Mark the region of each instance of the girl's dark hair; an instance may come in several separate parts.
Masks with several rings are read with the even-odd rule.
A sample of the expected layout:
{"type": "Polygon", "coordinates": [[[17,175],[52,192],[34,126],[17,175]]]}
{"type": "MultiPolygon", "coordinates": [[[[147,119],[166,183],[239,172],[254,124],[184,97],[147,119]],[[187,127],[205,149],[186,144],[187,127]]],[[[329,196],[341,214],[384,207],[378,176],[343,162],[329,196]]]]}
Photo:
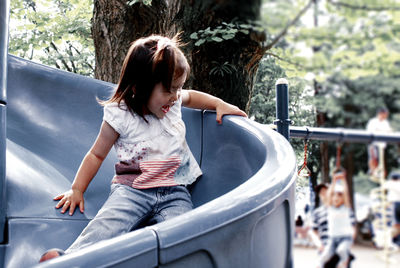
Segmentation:
{"type": "Polygon", "coordinates": [[[154,35],[138,39],[132,43],[124,60],[118,84],[116,90],[109,100],[102,102],[103,105],[116,101],[121,108],[121,102],[125,103],[130,112],[135,113],[144,119],[144,114],[147,109],[147,104],[154,88],[156,84],[160,83],[170,92],[172,83],[175,79],[179,78],[183,75],[189,76],[190,68],[186,58],[180,49],[179,34],[171,39],[165,37],[154,35]]]}
{"type": "Polygon", "coordinates": [[[320,193],[322,189],[328,189],[328,186],[326,184],[322,183],[315,186],[315,206],[316,208],[319,207],[320,203],[320,199],[319,194],[320,193]]]}

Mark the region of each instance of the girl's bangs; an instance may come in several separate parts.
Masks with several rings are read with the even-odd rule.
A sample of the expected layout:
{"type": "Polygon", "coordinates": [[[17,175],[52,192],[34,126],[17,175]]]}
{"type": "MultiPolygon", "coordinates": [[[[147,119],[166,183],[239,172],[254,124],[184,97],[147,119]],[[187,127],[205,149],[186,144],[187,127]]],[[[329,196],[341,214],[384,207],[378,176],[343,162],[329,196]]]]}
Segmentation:
{"type": "Polygon", "coordinates": [[[183,75],[187,76],[185,77],[186,79],[189,77],[190,71],[190,67],[186,59],[183,55],[179,55],[176,60],[174,74],[172,79],[174,79],[174,80],[179,78],[183,75]]]}

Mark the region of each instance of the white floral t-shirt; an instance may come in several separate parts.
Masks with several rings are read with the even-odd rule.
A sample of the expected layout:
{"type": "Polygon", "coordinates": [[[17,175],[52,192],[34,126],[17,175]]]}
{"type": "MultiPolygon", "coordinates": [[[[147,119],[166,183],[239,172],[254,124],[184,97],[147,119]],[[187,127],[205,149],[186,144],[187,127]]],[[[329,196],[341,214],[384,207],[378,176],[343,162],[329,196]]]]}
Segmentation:
{"type": "Polygon", "coordinates": [[[105,106],[103,120],[112,126],[116,132],[120,135],[114,145],[119,162],[115,166],[116,174],[111,182],[128,185],[134,188],[141,189],[166,186],[187,185],[193,183],[202,173],[186,142],[185,136],[186,130],[181,113],[181,106],[182,100],[180,99],[170,109],[163,119],[159,119],[153,115],[145,115],[147,122],[137,114],[132,114],[122,102],[119,108],[118,103],[110,103],[105,106]]]}

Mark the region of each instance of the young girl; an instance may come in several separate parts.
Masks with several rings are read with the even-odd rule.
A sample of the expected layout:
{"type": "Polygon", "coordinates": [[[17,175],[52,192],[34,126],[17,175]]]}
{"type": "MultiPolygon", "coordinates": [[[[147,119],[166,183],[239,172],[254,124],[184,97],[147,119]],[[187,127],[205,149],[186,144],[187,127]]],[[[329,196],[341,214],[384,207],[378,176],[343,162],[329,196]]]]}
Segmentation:
{"type": "Polygon", "coordinates": [[[349,193],[344,172],[334,174],[331,186],[330,184],[327,194],[327,209],[328,231],[328,239],[327,244],[321,255],[320,263],[320,267],[324,267],[324,265],[334,254],[338,255],[340,259],[337,267],[346,267],[349,260],[350,252],[350,248],[352,244],[355,233],[355,230],[353,226],[353,221],[354,215],[351,208],[349,193]]]}
{"type": "MultiPolygon", "coordinates": [[[[131,46],[124,61],[118,85],[114,94],[109,100],[104,102],[104,117],[97,139],[84,158],[73,182],[70,190],[56,197],[55,200],[60,200],[56,207],[61,209],[61,213],[68,211],[71,216],[77,206],[83,214],[84,208],[84,200],[83,195],[113,145],[119,160],[115,167],[116,174],[112,180],[111,192],[109,197],[98,213],[72,245],[65,252],[70,253],[99,241],[111,238],[136,229],[144,223],[152,224],[166,220],[191,210],[192,204],[186,185],[193,183],[202,173],[185,140],[185,126],[181,116],[181,105],[192,108],[216,110],[218,123],[222,123],[222,116],[228,114],[247,116],[238,108],[210,95],[200,92],[182,89],[190,69],[187,61],[179,46],[177,36],[172,39],[159,36],[151,36],[135,41],[131,46]]],[[[42,261],[64,254],[61,250],[54,249],[47,252],[41,257],[42,261]]]]}

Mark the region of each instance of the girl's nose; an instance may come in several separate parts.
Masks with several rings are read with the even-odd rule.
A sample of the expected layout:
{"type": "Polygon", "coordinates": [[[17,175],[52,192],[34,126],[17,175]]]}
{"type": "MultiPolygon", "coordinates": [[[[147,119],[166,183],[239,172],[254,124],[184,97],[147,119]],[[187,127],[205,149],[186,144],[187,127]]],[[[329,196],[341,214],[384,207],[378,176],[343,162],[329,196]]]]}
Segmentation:
{"type": "Polygon", "coordinates": [[[171,102],[176,102],[178,100],[179,96],[179,91],[177,91],[173,93],[171,98],[171,102]]]}

